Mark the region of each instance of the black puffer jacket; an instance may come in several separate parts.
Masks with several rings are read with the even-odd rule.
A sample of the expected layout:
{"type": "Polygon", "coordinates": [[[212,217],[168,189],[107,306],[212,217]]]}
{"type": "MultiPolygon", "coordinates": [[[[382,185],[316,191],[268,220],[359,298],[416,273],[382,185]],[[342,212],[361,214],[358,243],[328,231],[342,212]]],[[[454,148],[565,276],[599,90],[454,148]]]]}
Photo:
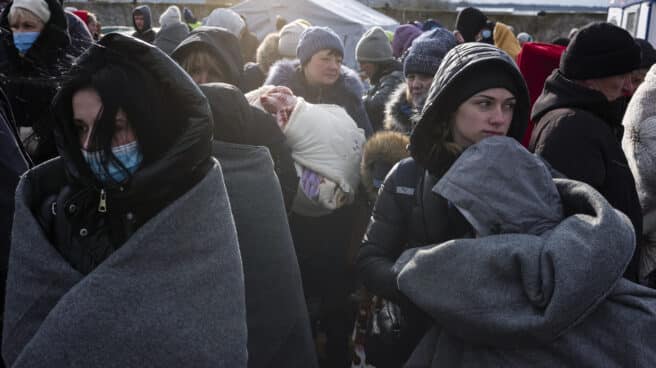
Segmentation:
{"type": "Polygon", "coordinates": [[[2,32],[0,45],[1,49],[0,54],[6,56],[5,60],[0,60],[0,82],[10,101],[17,125],[32,127],[39,139],[35,149],[30,152],[35,162],[41,162],[56,156],[56,151],[52,131],[52,121],[49,106],[56,91],[61,82],[61,78],[71,65],[74,57],[78,55],[72,46],[68,32],[66,16],[58,0],[47,0],[51,16],[36,41],[22,58],[14,46],[13,35],[10,30],[8,16],[12,5],[7,6],[0,16],[0,28],[8,32],[2,32]]]}
{"type": "Polygon", "coordinates": [[[508,134],[519,141],[522,137],[528,120],[528,92],[519,71],[510,57],[492,46],[474,43],[460,45],[447,54],[433,82],[420,120],[411,137],[411,152],[413,156],[420,155],[423,161],[430,165],[430,170],[417,163],[416,158],[408,158],[395,165],[387,176],[379,193],[367,230],[357,257],[356,264],[359,277],[371,292],[399,303],[407,322],[403,336],[403,345],[398,347],[401,361],[405,361],[423,335],[428,325],[422,313],[407,301],[398,289],[396,281],[397,275],[391,268],[399,256],[405,249],[430,244],[437,244],[452,239],[471,236],[471,227],[462,215],[442,197],[434,194],[432,188],[440,178],[434,173],[445,173],[452,161],[435,160],[430,154],[436,150],[446,151],[447,142],[429,138],[435,124],[448,125],[448,119],[440,118],[441,103],[445,100],[443,96],[459,86],[458,80],[465,74],[477,72],[479,63],[493,63],[499,65],[499,70],[505,69],[515,80],[521,95],[515,96],[518,102],[508,134]],[[423,133],[428,137],[416,137],[423,133]]]}
{"type": "MultiPolygon", "coordinates": [[[[554,168],[569,178],[587,183],[599,191],[612,206],[626,214],[630,219],[636,232],[636,239],[640,239],[642,232],[642,214],[634,180],[621,146],[622,128],[621,122],[623,110],[621,105],[610,103],[602,93],[585,88],[566,78],[556,70],[547,80],[543,91],[533,107],[532,120],[537,123],[532,133],[529,149],[545,158],[554,168]]],[[[624,277],[637,281],[637,265],[639,249],[637,248],[632,262],[624,277]]]]}
{"type": "Polygon", "coordinates": [[[298,179],[291,154],[291,151],[285,143],[286,138],[272,116],[250,105],[241,91],[235,87],[224,83],[201,84],[201,89],[208,99],[211,107],[214,121],[214,139],[219,141],[267,147],[273,159],[275,171],[279,181],[286,209],[290,209],[298,187],[298,179]]]}
{"type": "Polygon", "coordinates": [[[307,101],[311,103],[334,104],[343,107],[353,119],[359,127],[363,129],[367,138],[372,134],[373,130],[362,101],[362,97],[364,94],[364,89],[356,73],[347,67],[342,65],[340,75],[337,81],[332,86],[321,88],[310,86],[306,81],[299,60],[290,61],[286,60],[281,60],[272,66],[266,79],[263,85],[268,85],[285,86],[291,89],[295,95],[302,97],[307,101]]]}
{"type": "MultiPolygon", "coordinates": [[[[145,73],[152,73],[152,77],[159,82],[162,94],[167,100],[161,101],[162,106],[173,106],[177,116],[184,117],[182,122],[174,118],[161,120],[160,124],[167,124],[159,134],[166,135],[163,131],[170,132],[173,142],[161,148],[162,152],[154,162],[144,163],[128,183],[119,185],[99,182],[91,172],[81,153],[76,129],[72,121],[65,121],[67,113],[59,113],[55,129],[58,150],[62,157],[60,169],[44,173],[44,177],[38,181],[43,183],[41,204],[39,221],[53,243],[74,268],[84,274],[91,271],[117,249],[145,222],[200,181],[212,166],[211,151],[212,122],[211,113],[206,98],[192,80],[158,49],[120,34],[109,34],[79,59],[76,67],[71,72],[72,76],[93,73],[107,63],[121,63],[129,67],[149,66],[141,70],[145,73]],[[101,193],[106,197],[106,211],[101,213],[100,206],[101,193]]],[[[74,92],[65,87],[58,95],[56,106],[64,109],[74,92]]]]}
{"type": "Polygon", "coordinates": [[[390,96],[396,90],[397,86],[403,83],[405,79],[403,73],[403,65],[399,62],[395,60],[380,66],[380,71],[370,79],[371,86],[367,93],[363,98],[365,107],[374,132],[378,131],[383,129],[383,123],[385,116],[385,108],[390,96]]]}

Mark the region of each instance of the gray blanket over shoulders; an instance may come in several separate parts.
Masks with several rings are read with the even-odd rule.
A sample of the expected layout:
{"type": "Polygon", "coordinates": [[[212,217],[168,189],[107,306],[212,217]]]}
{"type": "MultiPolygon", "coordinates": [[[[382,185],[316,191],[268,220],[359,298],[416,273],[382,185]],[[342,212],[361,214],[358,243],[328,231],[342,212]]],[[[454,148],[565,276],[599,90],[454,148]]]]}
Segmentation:
{"type": "Polygon", "coordinates": [[[621,278],[634,250],[634,232],[628,218],[610,206],[599,193],[586,184],[564,179],[551,179],[546,168],[521,147],[506,138],[489,138],[465,151],[434,189],[462,211],[468,212],[470,221],[481,237],[474,239],[463,239],[406,251],[395,266],[400,272],[398,278],[399,289],[435,320],[435,326],[424,338],[407,363],[409,367],[656,367],[656,292],[621,278]],[[553,192],[560,197],[553,200],[553,192]]]}
{"type": "Polygon", "coordinates": [[[253,146],[213,141],[213,155],[220,160],[225,177],[225,181],[237,230],[244,271],[248,335],[249,368],[281,367],[290,368],[313,368],[318,366],[302,285],[300,272],[286,214],[279,182],[274,171],[272,159],[266,147],[253,146]]]}
{"type": "Polygon", "coordinates": [[[22,178],[17,190],[15,221],[8,276],[2,355],[9,367],[245,367],[247,363],[245,305],[242,269],[235,228],[221,170],[217,163],[198,184],[147,222],[104,262],[85,277],[75,271],[49,242],[30,210],[35,200],[34,190],[39,186],[29,172],[22,178]]]}

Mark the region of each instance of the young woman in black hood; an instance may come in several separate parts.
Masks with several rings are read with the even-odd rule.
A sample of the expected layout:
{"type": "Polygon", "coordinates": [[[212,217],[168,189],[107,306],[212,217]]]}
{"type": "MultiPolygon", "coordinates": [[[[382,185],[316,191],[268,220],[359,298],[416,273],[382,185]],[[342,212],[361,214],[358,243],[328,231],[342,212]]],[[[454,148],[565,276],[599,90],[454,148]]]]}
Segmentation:
{"type": "Polygon", "coordinates": [[[89,366],[245,366],[247,357],[243,276],[236,233],[220,166],[211,156],[212,119],[207,101],[192,80],[158,49],[134,38],[113,34],[107,36],[77,61],[55,101],[57,147],[61,157],[47,162],[27,172],[19,184],[9,264],[2,352],[4,361],[13,366],[70,366],[70,358],[89,366]]]}
{"type": "Polygon", "coordinates": [[[398,340],[384,350],[381,366],[398,366],[403,364],[425,332],[427,318],[401,294],[396,283],[396,274],[391,268],[404,249],[470,236],[471,228],[462,215],[443,198],[434,194],[431,189],[465,148],[489,136],[506,135],[520,140],[528,120],[529,99],[525,82],[511,57],[496,47],[480,43],[468,43],[456,46],[447,53],[434,77],[425,105],[410,138],[410,158],[400,161],[387,176],[379,193],[367,232],[360,248],[356,263],[360,278],[371,292],[400,305],[403,322],[398,340]]]}

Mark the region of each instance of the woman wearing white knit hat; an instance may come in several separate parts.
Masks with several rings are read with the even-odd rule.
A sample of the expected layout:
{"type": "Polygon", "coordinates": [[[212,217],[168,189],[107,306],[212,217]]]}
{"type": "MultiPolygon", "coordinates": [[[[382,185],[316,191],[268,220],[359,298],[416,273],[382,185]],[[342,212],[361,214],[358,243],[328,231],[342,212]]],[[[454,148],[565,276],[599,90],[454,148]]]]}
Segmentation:
{"type": "Polygon", "coordinates": [[[32,127],[35,134],[29,137],[27,148],[34,161],[39,162],[44,161],[57,155],[50,127],[48,109],[50,103],[59,83],[58,78],[72,63],[75,54],[67,28],[67,18],[58,0],[15,0],[5,8],[0,16],[0,29],[7,31],[0,34],[0,53],[6,56],[6,62],[0,66],[0,84],[5,93],[9,96],[11,107],[15,116],[17,125],[25,127],[32,127]]]}

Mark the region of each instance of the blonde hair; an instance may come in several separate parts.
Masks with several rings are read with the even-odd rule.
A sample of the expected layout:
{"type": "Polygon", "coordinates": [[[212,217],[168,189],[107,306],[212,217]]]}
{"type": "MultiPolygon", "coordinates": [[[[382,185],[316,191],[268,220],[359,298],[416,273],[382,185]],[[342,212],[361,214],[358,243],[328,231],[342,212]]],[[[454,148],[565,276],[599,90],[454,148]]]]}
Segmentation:
{"type": "Polygon", "coordinates": [[[183,58],[180,64],[185,71],[190,75],[194,73],[200,69],[206,68],[216,74],[221,76],[223,80],[227,79],[225,73],[215,59],[211,54],[204,50],[199,50],[190,52],[183,58]]]}
{"type": "Polygon", "coordinates": [[[25,8],[12,6],[10,9],[8,16],[9,24],[15,23],[20,21],[21,19],[26,18],[33,21],[40,23],[42,26],[46,24],[35,14],[31,11],[25,8]]]}

